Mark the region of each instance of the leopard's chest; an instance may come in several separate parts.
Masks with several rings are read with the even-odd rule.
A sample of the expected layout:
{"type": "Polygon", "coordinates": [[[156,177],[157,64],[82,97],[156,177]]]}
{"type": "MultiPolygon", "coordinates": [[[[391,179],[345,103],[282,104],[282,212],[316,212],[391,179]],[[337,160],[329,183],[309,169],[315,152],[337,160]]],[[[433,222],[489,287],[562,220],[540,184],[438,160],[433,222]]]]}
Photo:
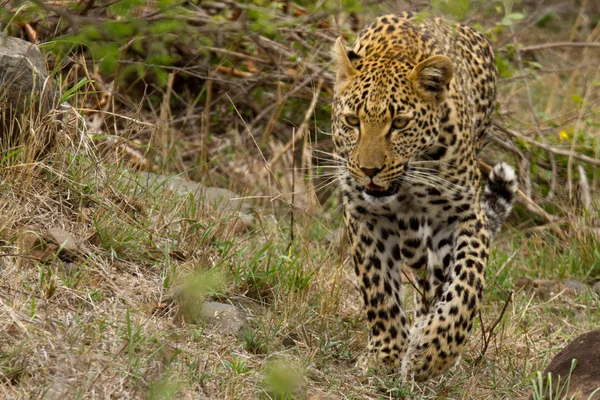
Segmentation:
{"type": "Polygon", "coordinates": [[[438,265],[446,267],[451,258],[447,257],[453,246],[458,220],[438,219],[420,211],[407,210],[402,212],[375,215],[366,213],[359,217],[355,212],[347,214],[347,227],[354,249],[359,252],[365,254],[375,251],[378,255],[377,262],[383,264],[392,269],[405,265],[412,270],[423,270],[433,261],[438,265]]]}
{"type": "Polygon", "coordinates": [[[346,181],[342,186],[344,205],[347,213],[354,215],[356,219],[365,219],[370,217],[383,219],[390,218],[400,221],[408,222],[416,218],[426,220],[431,225],[444,225],[447,220],[453,221],[452,216],[461,213],[465,210],[455,208],[456,202],[464,199],[459,190],[441,190],[425,184],[407,182],[402,184],[395,195],[382,198],[373,197],[366,194],[361,187],[346,181]]]}

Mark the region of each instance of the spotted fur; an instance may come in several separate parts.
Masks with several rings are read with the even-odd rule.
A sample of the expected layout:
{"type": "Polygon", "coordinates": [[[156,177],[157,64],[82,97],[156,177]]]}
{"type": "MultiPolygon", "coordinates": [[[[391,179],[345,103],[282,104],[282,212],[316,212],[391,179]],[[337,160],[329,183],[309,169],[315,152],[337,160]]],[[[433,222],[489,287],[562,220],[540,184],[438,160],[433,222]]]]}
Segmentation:
{"type": "Polygon", "coordinates": [[[516,174],[506,165],[495,168],[482,200],[479,193],[480,174],[477,164],[477,152],[490,123],[495,100],[497,71],[491,46],[483,36],[466,26],[447,23],[440,19],[421,19],[409,14],[382,16],[363,30],[349,51],[338,38],[334,50],[338,65],[332,116],[333,139],[338,157],[344,164],[341,181],[346,223],[355,268],[365,305],[369,334],[367,366],[376,366],[383,362],[402,364],[405,375],[411,372],[416,380],[430,379],[444,372],[458,360],[479,309],[485,282],[484,270],[488,259],[490,233],[496,233],[510,209],[516,188],[516,174]],[[415,286],[415,312],[411,326],[403,304],[402,265],[415,286]]]}

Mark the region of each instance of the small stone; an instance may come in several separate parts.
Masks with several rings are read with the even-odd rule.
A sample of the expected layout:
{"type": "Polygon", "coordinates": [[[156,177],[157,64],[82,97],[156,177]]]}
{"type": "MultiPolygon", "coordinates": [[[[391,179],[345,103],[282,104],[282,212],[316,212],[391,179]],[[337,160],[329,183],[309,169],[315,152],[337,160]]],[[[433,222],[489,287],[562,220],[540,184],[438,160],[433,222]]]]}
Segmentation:
{"type": "Polygon", "coordinates": [[[562,281],[563,284],[567,287],[571,289],[577,294],[581,294],[586,292],[589,288],[589,286],[584,283],[574,279],[567,279],[562,281]]]}
{"type": "Polygon", "coordinates": [[[340,397],[332,394],[324,393],[314,393],[307,399],[310,400],[337,400],[342,398],[340,397]]]}
{"type": "Polygon", "coordinates": [[[288,334],[282,341],[282,345],[287,348],[291,348],[296,346],[296,342],[298,339],[297,335],[293,334],[288,334]]]}
{"type": "Polygon", "coordinates": [[[20,252],[24,254],[31,255],[37,251],[43,251],[45,247],[44,241],[43,241],[41,236],[36,232],[32,230],[27,229],[22,231],[19,238],[20,246],[20,252]]]}
{"type": "Polygon", "coordinates": [[[246,324],[246,316],[238,307],[228,304],[216,302],[205,302],[200,313],[200,318],[216,328],[223,334],[229,334],[234,335],[246,324]]]}
{"type": "Polygon", "coordinates": [[[544,300],[548,300],[558,295],[573,298],[576,294],[575,290],[567,286],[566,284],[559,280],[532,279],[525,277],[521,277],[515,283],[515,289],[522,289],[529,292],[533,292],[537,298],[544,300]]]}
{"type": "Polygon", "coordinates": [[[52,243],[47,243],[42,236],[32,228],[26,228],[20,232],[18,240],[19,248],[19,253],[25,256],[24,261],[35,260],[45,263],[53,259],[57,250],[57,246],[52,243]]]}
{"type": "Polygon", "coordinates": [[[533,280],[530,278],[525,277],[521,277],[516,280],[514,286],[516,290],[522,289],[525,290],[530,290],[533,286],[533,280]]]}
{"type": "Polygon", "coordinates": [[[592,287],[592,291],[598,295],[599,297],[600,295],[600,281],[598,281],[594,283],[592,287]]]}
{"type": "Polygon", "coordinates": [[[69,257],[73,257],[77,256],[80,252],[79,248],[76,243],[72,235],[68,232],[60,228],[55,227],[48,230],[47,234],[45,237],[46,241],[52,242],[59,246],[60,254],[63,254],[69,257]]]}
{"type": "Polygon", "coordinates": [[[250,230],[254,224],[255,220],[253,216],[247,215],[239,215],[241,216],[232,217],[228,222],[229,229],[231,229],[234,233],[239,234],[244,233],[250,230]]]}

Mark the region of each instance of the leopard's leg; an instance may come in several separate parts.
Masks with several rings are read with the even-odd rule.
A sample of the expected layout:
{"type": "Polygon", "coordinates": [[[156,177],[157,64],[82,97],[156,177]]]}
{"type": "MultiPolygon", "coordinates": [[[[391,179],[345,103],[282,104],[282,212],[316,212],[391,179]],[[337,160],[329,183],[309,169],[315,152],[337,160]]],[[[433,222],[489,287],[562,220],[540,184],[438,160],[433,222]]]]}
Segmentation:
{"type": "Polygon", "coordinates": [[[428,313],[429,303],[427,299],[430,287],[428,280],[428,272],[427,265],[420,268],[411,268],[412,272],[412,279],[410,283],[413,287],[414,310],[413,314],[415,322],[428,313]]]}
{"type": "Polygon", "coordinates": [[[398,225],[403,233],[401,248],[401,253],[405,264],[407,268],[407,277],[413,287],[414,307],[414,322],[427,313],[432,289],[429,278],[430,274],[430,251],[432,247],[431,233],[425,216],[413,216],[404,217],[398,225]]]}
{"type": "Polygon", "coordinates": [[[436,232],[428,243],[427,250],[428,254],[426,283],[423,288],[421,299],[421,316],[428,315],[430,306],[434,303],[436,297],[440,295],[442,285],[446,280],[446,275],[453,260],[454,229],[450,229],[446,228],[436,232]]]}
{"type": "Polygon", "coordinates": [[[427,315],[418,321],[411,331],[407,353],[403,361],[402,370],[404,377],[412,371],[416,380],[424,380],[432,378],[447,370],[455,364],[461,353],[478,311],[485,283],[484,270],[487,262],[489,245],[487,222],[481,210],[477,211],[458,223],[455,230],[455,239],[453,245],[453,259],[445,277],[445,281],[427,315]]]}
{"type": "Polygon", "coordinates": [[[433,303],[437,293],[445,279],[445,273],[444,262],[448,260],[443,255],[437,252],[431,247],[426,248],[426,265],[416,268],[412,265],[413,279],[412,283],[414,287],[414,312],[415,322],[428,314],[430,307],[433,303]]]}
{"type": "Polygon", "coordinates": [[[415,322],[424,316],[428,314],[430,308],[441,285],[445,280],[445,272],[448,268],[451,258],[451,246],[453,239],[451,228],[438,231],[433,236],[431,227],[427,224],[419,228],[418,236],[419,240],[411,239],[404,240],[403,247],[403,254],[406,258],[406,263],[413,275],[411,282],[414,288],[414,314],[415,322]],[[406,253],[407,249],[414,252],[414,254],[406,253]],[[420,239],[421,247],[417,246],[420,239]]]}
{"type": "Polygon", "coordinates": [[[391,217],[360,215],[351,210],[346,212],[347,224],[355,270],[363,297],[369,330],[368,356],[361,361],[362,367],[376,367],[381,361],[385,362],[398,363],[402,360],[407,345],[409,328],[403,304],[403,289],[400,276],[401,256],[398,250],[399,235],[395,220],[391,217]]]}

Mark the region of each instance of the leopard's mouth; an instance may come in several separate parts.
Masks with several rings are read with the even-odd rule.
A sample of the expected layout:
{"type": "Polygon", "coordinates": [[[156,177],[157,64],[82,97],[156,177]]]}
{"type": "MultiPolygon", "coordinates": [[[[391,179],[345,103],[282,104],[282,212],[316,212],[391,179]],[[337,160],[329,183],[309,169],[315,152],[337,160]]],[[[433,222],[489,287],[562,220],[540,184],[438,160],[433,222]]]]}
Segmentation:
{"type": "Polygon", "coordinates": [[[362,191],[372,197],[381,198],[395,195],[398,191],[400,187],[398,183],[394,182],[386,189],[383,187],[370,183],[366,186],[362,187],[362,191]]]}

